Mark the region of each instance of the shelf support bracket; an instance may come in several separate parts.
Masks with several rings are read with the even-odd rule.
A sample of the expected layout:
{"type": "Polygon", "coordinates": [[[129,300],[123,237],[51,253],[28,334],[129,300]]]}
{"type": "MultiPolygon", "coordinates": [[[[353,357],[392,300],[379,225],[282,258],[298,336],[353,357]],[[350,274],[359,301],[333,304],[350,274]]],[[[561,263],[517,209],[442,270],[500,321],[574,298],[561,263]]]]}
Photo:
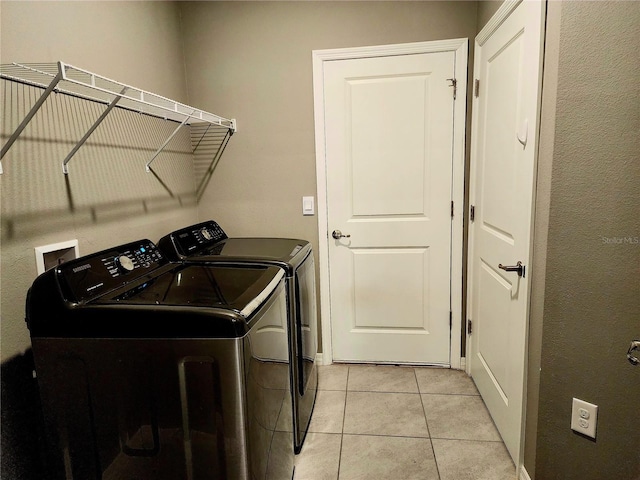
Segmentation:
{"type": "MultiPolygon", "coordinates": [[[[186,116],[182,122],[158,149],[154,154],[150,160],[146,164],[145,169],[148,174],[151,170],[150,169],[151,164],[162,151],[168,144],[178,132],[188,121],[191,117],[192,114],[186,116]]],[[[191,113],[195,113],[196,109],[191,113]]]]}
{"type": "Polygon", "coordinates": [[[205,173],[201,181],[196,190],[197,200],[199,202],[210,179],[221,157],[225,150],[230,138],[233,134],[234,130],[229,128],[222,142],[220,147],[214,156],[208,169],[205,173]]]}
{"type": "Polygon", "coordinates": [[[117,94],[100,116],[82,138],[75,146],[63,161],[62,169],[64,174],[68,176],[68,169],[67,165],[71,159],[84,144],[102,122],[116,105],[122,97],[127,91],[128,87],[124,87],[119,94],[117,94]]]}
{"type": "MultiPolygon", "coordinates": [[[[36,102],[20,124],[0,151],[0,161],[16,140],[44,103],[50,94],[56,87],[62,78],[62,72],[60,67],[58,73],[55,77],[54,77],[40,97],[36,102]]],[[[3,174],[1,163],[0,164],[0,174],[3,174]]]]}

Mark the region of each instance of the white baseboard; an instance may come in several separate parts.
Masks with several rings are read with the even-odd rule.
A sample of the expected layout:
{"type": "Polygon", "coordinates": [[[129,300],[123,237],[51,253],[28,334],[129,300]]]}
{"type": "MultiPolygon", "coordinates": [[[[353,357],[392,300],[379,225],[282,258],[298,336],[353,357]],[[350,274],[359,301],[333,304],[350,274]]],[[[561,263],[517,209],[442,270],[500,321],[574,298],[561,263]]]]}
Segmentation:
{"type": "Polygon", "coordinates": [[[524,465],[522,465],[520,473],[519,480],[531,480],[531,478],[526,470],[524,465]]]}
{"type": "MultiPolygon", "coordinates": [[[[319,365],[325,365],[324,360],[323,353],[321,352],[316,354],[316,364],[319,365]]],[[[460,362],[460,366],[459,370],[466,371],[466,359],[465,357],[461,357],[460,362]]],[[[333,364],[332,363],[332,362],[327,363],[327,365],[333,364]]]]}

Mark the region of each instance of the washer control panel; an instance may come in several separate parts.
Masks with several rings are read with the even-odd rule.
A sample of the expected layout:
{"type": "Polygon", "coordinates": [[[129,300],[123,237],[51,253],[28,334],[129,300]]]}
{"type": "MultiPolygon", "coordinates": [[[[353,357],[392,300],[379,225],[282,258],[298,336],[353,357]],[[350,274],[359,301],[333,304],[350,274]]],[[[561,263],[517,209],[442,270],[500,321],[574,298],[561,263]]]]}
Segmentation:
{"type": "Polygon", "coordinates": [[[178,253],[183,256],[189,256],[203,249],[228,238],[226,234],[215,221],[211,220],[206,222],[194,225],[172,233],[171,237],[178,253]]]}
{"type": "Polygon", "coordinates": [[[149,240],[142,240],[127,244],[80,258],[57,267],[56,272],[66,299],[71,302],[78,303],[95,297],[135,280],[167,262],[154,243],[149,240]]]}

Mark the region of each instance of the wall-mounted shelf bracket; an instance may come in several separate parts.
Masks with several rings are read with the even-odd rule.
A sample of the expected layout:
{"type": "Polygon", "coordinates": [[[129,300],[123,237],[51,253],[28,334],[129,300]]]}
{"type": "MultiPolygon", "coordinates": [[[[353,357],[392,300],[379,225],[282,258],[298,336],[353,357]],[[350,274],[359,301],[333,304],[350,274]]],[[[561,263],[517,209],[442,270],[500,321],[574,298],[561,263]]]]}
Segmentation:
{"type": "MultiPolygon", "coordinates": [[[[232,135],[236,130],[236,122],[131,86],[121,83],[62,62],[41,64],[20,64],[16,63],[0,65],[0,78],[44,89],[43,93],[0,151],[0,161],[44,103],[51,92],[54,91],[90,101],[108,105],[105,110],[75,146],[63,161],[63,173],[68,175],[68,163],[114,107],[180,123],[177,128],[146,165],[147,172],[151,163],[165,147],[182,126],[197,123],[204,123],[227,128],[232,135]]],[[[0,175],[2,172],[2,166],[0,162],[0,175]]]]}
{"type": "MultiPolygon", "coordinates": [[[[51,92],[55,90],[62,77],[59,71],[51,80],[45,88],[45,90],[36,102],[31,109],[0,151],[0,174],[4,173],[3,172],[1,160],[26,127],[49,96],[51,92]]],[[[9,77],[4,75],[0,69],[0,77],[3,78],[12,79],[9,77]]],[[[28,71],[36,71],[28,67],[23,67],[28,71]]],[[[31,82],[22,82],[26,84],[31,82]]]]}
{"type": "MultiPolygon", "coordinates": [[[[229,129],[220,142],[217,149],[214,154],[208,169],[204,174],[196,190],[197,201],[200,200],[217,165],[226,148],[229,141],[235,130],[236,129],[229,129]]],[[[194,153],[204,137],[204,133],[196,147],[195,146],[194,153]]]]}
{"type": "Polygon", "coordinates": [[[67,165],[71,159],[91,135],[107,116],[109,113],[116,105],[126,91],[128,87],[124,87],[120,95],[116,96],[101,115],[94,123],[91,127],[87,132],[71,151],[64,160],[62,166],[63,172],[66,176],[68,173],[68,169],[67,165]]]}
{"type": "Polygon", "coordinates": [[[187,122],[189,119],[189,117],[185,117],[183,121],[157,150],[152,157],[146,164],[145,168],[146,172],[150,172],[150,165],[162,151],[178,132],[187,122]]]}

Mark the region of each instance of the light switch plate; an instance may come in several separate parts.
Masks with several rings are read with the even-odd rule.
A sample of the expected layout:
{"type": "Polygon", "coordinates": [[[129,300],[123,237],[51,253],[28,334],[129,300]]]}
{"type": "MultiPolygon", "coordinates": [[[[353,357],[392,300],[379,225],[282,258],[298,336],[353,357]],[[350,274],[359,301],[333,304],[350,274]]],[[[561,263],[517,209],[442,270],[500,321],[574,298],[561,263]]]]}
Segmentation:
{"type": "Polygon", "coordinates": [[[314,201],[314,197],[312,196],[305,196],[302,198],[303,210],[303,215],[314,215],[315,213],[314,201]]]}
{"type": "Polygon", "coordinates": [[[596,433],[598,406],[573,397],[572,405],[571,426],[572,430],[595,439],[596,433]]]}

